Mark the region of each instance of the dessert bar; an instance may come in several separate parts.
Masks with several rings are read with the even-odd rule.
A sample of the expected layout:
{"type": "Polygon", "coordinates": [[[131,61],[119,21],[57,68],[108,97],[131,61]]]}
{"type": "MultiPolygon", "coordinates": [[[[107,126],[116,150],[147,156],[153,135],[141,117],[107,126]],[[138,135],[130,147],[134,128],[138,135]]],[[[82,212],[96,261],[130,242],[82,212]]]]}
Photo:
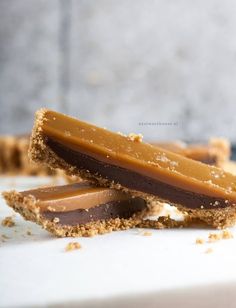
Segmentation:
{"type": "Polygon", "coordinates": [[[132,138],[100,128],[56,112],[44,109],[37,112],[33,132],[31,137],[30,156],[33,161],[40,164],[44,163],[52,168],[59,168],[64,170],[70,175],[75,175],[94,182],[101,186],[114,188],[128,192],[133,196],[142,198],[148,202],[155,201],[163,201],[177,206],[180,211],[187,212],[191,217],[198,218],[215,227],[223,227],[234,224],[236,216],[236,190],[235,186],[236,176],[226,172],[219,168],[202,163],[177,154],[160,147],[155,146],[142,142],[137,138],[132,138]]]}
{"type": "Polygon", "coordinates": [[[173,227],[182,226],[185,222],[178,222],[171,219],[162,217],[155,221],[144,220],[145,216],[149,216],[150,213],[145,200],[137,197],[133,198],[128,194],[114,189],[98,187],[92,185],[87,182],[83,182],[62,186],[40,188],[32,190],[20,192],[12,191],[4,192],[3,195],[8,205],[18,212],[27,220],[33,221],[40,225],[45,229],[57,236],[89,236],[106,233],[111,231],[128,229],[134,227],[141,226],[145,227],[152,226],[156,228],[173,227]]]}

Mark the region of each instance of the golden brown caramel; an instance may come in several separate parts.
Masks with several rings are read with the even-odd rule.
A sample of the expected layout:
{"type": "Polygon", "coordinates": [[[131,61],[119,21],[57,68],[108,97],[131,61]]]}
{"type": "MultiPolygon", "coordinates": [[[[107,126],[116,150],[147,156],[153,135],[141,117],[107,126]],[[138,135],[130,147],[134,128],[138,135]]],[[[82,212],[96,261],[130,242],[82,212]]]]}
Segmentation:
{"type": "Polygon", "coordinates": [[[36,199],[37,205],[41,211],[64,212],[71,211],[79,209],[87,209],[103,204],[110,203],[108,202],[127,200],[131,198],[129,195],[113,189],[98,187],[93,186],[86,182],[67,185],[51,187],[40,188],[32,190],[25,191],[21,193],[23,197],[28,196],[32,196],[36,199]]]}
{"type": "MultiPolygon", "coordinates": [[[[49,138],[70,149],[77,151],[104,163],[123,168],[159,181],[186,191],[207,196],[229,200],[236,204],[236,177],[216,167],[210,166],[184,157],[164,149],[160,148],[141,142],[133,141],[129,138],[109,131],[50,110],[44,109],[38,112],[35,127],[34,134],[41,134],[45,138],[49,138]]],[[[31,152],[32,159],[36,161],[40,161],[39,153],[34,149],[36,136],[33,135],[32,139],[31,152]]]]}

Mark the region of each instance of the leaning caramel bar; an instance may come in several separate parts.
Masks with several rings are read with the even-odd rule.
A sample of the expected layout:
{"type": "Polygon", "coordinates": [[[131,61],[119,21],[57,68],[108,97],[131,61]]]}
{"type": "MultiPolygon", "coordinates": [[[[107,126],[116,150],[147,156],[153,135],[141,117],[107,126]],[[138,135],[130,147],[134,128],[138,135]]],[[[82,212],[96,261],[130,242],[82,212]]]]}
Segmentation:
{"type": "Polygon", "coordinates": [[[51,167],[64,169],[70,175],[78,175],[85,179],[96,182],[100,185],[120,189],[131,194],[136,197],[140,197],[148,201],[163,201],[175,205],[182,211],[186,212],[192,217],[198,218],[215,227],[223,227],[234,224],[236,216],[236,177],[216,167],[201,163],[161,148],[156,147],[142,142],[138,139],[123,136],[50,110],[44,109],[37,112],[34,129],[31,138],[30,155],[32,160],[38,163],[44,163],[51,167]]]}

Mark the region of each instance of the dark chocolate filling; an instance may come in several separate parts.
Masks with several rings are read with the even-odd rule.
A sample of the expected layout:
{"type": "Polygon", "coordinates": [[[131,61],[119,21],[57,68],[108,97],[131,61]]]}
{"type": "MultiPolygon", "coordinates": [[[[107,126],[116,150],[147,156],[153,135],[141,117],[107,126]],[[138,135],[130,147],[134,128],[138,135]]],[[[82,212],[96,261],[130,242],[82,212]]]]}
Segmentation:
{"type": "Polygon", "coordinates": [[[69,164],[76,167],[81,170],[81,169],[88,170],[93,175],[97,175],[121,185],[126,188],[157,196],[164,200],[166,200],[171,204],[181,205],[190,209],[210,209],[223,208],[233,205],[230,201],[226,203],[225,199],[213,197],[188,191],[182,189],[162,182],[130,170],[117,166],[105,163],[94,158],[86,154],[71,149],[57,142],[50,138],[46,137],[46,144],[52,149],[55,154],[69,164]]]}
{"type": "Polygon", "coordinates": [[[52,221],[55,217],[59,218],[59,224],[74,226],[72,225],[85,224],[94,221],[110,219],[119,218],[130,218],[134,214],[143,210],[146,208],[146,203],[143,199],[139,198],[133,198],[131,199],[111,202],[94,207],[87,210],[83,209],[73,210],[75,211],[59,212],[43,212],[43,216],[48,219],[52,221]]]}

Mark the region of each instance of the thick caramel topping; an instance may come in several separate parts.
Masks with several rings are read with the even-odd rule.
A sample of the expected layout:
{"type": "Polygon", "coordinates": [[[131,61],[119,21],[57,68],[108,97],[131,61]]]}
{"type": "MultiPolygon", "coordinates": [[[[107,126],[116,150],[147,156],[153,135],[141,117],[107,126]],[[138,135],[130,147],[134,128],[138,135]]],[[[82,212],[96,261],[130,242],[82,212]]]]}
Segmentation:
{"type": "Polygon", "coordinates": [[[93,186],[86,182],[82,182],[63,186],[49,187],[26,191],[22,192],[22,196],[31,196],[35,197],[37,204],[41,211],[64,212],[71,211],[79,209],[87,209],[114,201],[119,201],[131,199],[129,195],[113,189],[98,187],[93,186]]]}
{"type": "Polygon", "coordinates": [[[128,137],[89,124],[56,112],[44,109],[38,112],[39,119],[36,128],[44,135],[67,147],[85,154],[109,164],[119,166],[154,179],[185,190],[209,196],[231,200],[236,202],[236,177],[216,167],[210,166],[184,157],[175,153],[141,142],[133,141],[128,137]]]}

